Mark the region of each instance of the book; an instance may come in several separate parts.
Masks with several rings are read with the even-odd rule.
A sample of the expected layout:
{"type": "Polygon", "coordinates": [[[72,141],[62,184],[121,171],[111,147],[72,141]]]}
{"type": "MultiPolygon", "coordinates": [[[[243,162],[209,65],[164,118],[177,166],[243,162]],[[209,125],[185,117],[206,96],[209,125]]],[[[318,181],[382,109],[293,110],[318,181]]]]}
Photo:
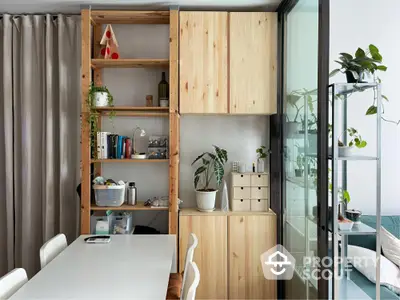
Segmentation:
{"type": "Polygon", "coordinates": [[[112,140],[112,158],[116,159],[118,158],[117,155],[117,150],[118,138],[118,134],[114,134],[112,140]]]}
{"type": "Polygon", "coordinates": [[[117,153],[116,157],[117,159],[121,159],[122,153],[122,142],[123,136],[119,135],[117,137],[117,153]]]}
{"type": "Polygon", "coordinates": [[[96,141],[97,155],[97,159],[98,159],[102,158],[101,147],[101,132],[97,132],[96,141]]]}
{"type": "Polygon", "coordinates": [[[107,158],[110,159],[112,158],[112,139],[113,133],[112,135],[111,133],[107,135],[107,158]]]}
{"type": "Polygon", "coordinates": [[[125,150],[126,146],[126,141],[127,137],[123,136],[125,137],[122,137],[122,149],[121,158],[123,159],[125,158],[125,154],[126,148],[125,150]]]}
{"type": "Polygon", "coordinates": [[[125,145],[125,158],[127,159],[131,159],[132,149],[132,139],[130,138],[126,138],[125,145]]]}
{"type": "Polygon", "coordinates": [[[107,159],[108,157],[108,144],[107,137],[109,133],[110,132],[101,132],[101,159],[107,159]]]}

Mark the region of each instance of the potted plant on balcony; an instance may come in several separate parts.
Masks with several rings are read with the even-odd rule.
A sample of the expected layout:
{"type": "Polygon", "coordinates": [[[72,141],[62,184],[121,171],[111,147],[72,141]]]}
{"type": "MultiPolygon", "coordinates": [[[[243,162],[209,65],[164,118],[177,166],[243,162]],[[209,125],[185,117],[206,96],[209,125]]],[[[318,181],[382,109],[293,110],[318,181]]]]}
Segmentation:
{"type": "Polygon", "coordinates": [[[386,65],[382,65],[382,56],[379,52],[378,48],[371,43],[366,51],[360,48],[357,49],[353,58],[353,55],[344,52],[340,53],[339,60],[335,60],[341,67],[333,70],[330,74],[330,76],[333,76],[339,72],[344,73],[346,76],[348,83],[364,83],[367,81],[374,81],[374,79],[370,80],[368,78],[375,74],[376,71],[386,71],[387,69],[386,65]]]}
{"type": "Polygon", "coordinates": [[[209,152],[205,152],[200,155],[193,161],[192,166],[196,163],[200,163],[200,166],[196,170],[194,174],[194,184],[196,195],[196,199],[197,207],[199,211],[208,212],[215,210],[215,200],[218,189],[216,189],[221,185],[224,174],[224,166],[228,159],[227,151],[217,146],[213,145],[214,149],[213,153],[209,152]],[[211,182],[215,176],[216,186],[217,188],[210,188],[211,182]]]}

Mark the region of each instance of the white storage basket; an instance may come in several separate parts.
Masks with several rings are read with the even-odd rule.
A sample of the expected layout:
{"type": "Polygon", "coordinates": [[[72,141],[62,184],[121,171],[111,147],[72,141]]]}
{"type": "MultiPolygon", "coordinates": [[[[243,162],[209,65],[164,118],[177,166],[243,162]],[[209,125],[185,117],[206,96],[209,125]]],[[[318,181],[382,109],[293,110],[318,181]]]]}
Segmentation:
{"type": "Polygon", "coordinates": [[[108,185],[93,185],[95,196],[96,205],[99,206],[108,206],[117,207],[122,205],[125,201],[125,194],[126,186],[124,185],[106,186],[108,185]]]}

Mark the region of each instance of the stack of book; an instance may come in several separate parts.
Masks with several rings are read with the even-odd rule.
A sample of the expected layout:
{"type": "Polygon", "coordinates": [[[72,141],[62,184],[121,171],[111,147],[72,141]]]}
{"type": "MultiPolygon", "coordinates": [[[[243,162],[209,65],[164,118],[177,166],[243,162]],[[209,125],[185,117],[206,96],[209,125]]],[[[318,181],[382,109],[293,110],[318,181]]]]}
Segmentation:
{"type": "Polygon", "coordinates": [[[132,152],[132,139],[125,136],[120,135],[107,132],[97,132],[97,159],[130,159],[132,152]]]}

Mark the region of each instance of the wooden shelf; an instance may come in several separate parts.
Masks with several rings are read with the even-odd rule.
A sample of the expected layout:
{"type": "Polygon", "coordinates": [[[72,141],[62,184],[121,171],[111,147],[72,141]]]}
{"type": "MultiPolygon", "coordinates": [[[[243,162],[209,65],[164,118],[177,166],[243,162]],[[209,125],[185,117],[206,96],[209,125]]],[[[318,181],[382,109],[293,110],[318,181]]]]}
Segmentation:
{"type": "Polygon", "coordinates": [[[91,17],[92,23],[99,24],[106,24],[110,23],[119,24],[169,24],[170,20],[170,11],[124,11],[102,10],[92,10],[91,13],[91,17]]]}
{"type": "Polygon", "coordinates": [[[91,59],[91,66],[93,69],[100,68],[161,68],[159,67],[166,68],[169,66],[169,59],[91,59]]]}
{"type": "Polygon", "coordinates": [[[112,207],[108,206],[104,207],[95,205],[97,204],[92,203],[91,206],[91,210],[99,211],[112,210],[127,210],[131,211],[138,210],[144,210],[151,211],[149,210],[160,211],[168,211],[169,208],[167,207],[156,207],[144,206],[144,202],[139,202],[134,206],[133,206],[126,204],[122,204],[124,205],[117,207],[112,207]]]}
{"type": "Polygon", "coordinates": [[[109,115],[111,111],[114,111],[115,115],[120,116],[126,116],[149,117],[168,117],[169,115],[169,107],[137,107],[121,106],[117,106],[115,107],[100,107],[95,110],[99,111],[102,115],[109,115]]]}
{"type": "Polygon", "coordinates": [[[93,159],[92,158],[91,163],[158,163],[167,162],[170,160],[168,159],[93,159]]]}

